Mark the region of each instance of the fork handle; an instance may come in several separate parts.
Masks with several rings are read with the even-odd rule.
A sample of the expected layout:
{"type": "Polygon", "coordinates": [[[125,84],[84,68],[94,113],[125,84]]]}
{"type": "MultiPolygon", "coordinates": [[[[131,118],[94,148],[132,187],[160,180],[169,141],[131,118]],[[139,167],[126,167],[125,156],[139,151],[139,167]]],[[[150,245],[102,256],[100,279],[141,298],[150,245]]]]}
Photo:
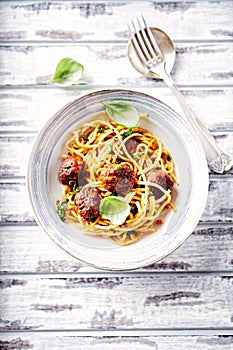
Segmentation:
{"type": "Polygon", "coordinates": [[[217,173],[222,173],[225,171],[229,171],[233,164],[233,160],[220,149],[216,143],[214,138],[209,131],[199,119],[193,111],[182,94],[173,80],[170,75],[169,76],[163,68],[163,72],[161,72],[160,76],[164,81],[170,89],[176,98],[180,105],[185,115],[187,120],[191,125],[196,133],[201,142],[205,152],[209,168],[213,171],[217,173]]]}

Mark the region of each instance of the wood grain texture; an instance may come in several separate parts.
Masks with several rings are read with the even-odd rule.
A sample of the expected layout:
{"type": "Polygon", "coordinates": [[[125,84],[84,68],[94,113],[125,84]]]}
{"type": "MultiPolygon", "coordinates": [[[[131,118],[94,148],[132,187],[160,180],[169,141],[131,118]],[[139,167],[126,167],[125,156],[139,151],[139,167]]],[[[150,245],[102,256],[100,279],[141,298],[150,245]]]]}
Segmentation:
{"type": "MultiPolygon", "coordinates": [[[[85,94],[94,91],[87,86],[78,86],[68,90],[50,86],[49,88],[35,89],[2,89],[0,92],[1,108],[0,113],[0,126],[2,131],[16,132],[36,132],[61,108],[68,103],[85,94]]],[[[230,87],[226,88],[196,88],[189,87],[181,89],[184,95],[196,113],[209,129],[215,131],[233,131],[232,105],[233,95],[233,89],[230,87]]],[[[136,90],[140,92],[148,94],[162,101],[181,114],[183,114],[177,102],[165,85],[158,87],[156,81],[153,88],[136,87],[136,83],[131,86],[122,87],[132,90],[136,90]]],[[[100,85],[98,89],[105,89],[104,85],[100,85]]]]}
{"type": "Polygon", "coordinates": [[[0,4],[0,98],[1,102],[0,115],[0,196],[0,257],[1,349],[23,349],[54,350],[58,349],[133,350],[229,350],[233,348],[233,287],[232,282],[233,252],[233,190],[232,171],[221,176],[210,173],[209,195],[201,221],[193,233],[180,248],[164,259],[150,266],[130,272],[104,272],[90,267],[73,258],[58,248],[36,224],[29,201],[25,179],[28,158],[36,133],[59,108],[85,93],[104,88],[123,88],[141,91],[160,99],[182,114],[179,106],[164,83],[144,78],[132,68],[127,57],[127,42],[129,38],[127,22],[142,12],[149,24],[165,30],[174,41],[177,54],[172,76],[199,117],[213,133],[220,147],[233,156],[233,120],[232,115],[233,81],[232,65],[233,43],[232,17],[233,13],[232,1],[128,0],[53,1],[3,0],[0,4]],[[65,56],[72,57],[85,65],[85,84],[66,89],[59,89],[51,84],[50,80],[59,60],[65,56]]]}
{"type": "Polygon", "coordinates": [[[170,329],[187,327],[206,328],[215,327],[219,328],[232,327],[232,312],[233,278],[228,276],[198,275],[190,275],[186,276],[171,274],[161,275],[155,274],[150,276],[87,277],[47,276],[38,277],[32,276],[7,276],[2,278],[0,282],[2,311],[1,330],[58,330],[125,329],[166,328],[170,329]]]}
{"type": "Polygon", "coordinates": [[[86,350],[126,350],[130,349],[139,350],[185,350],[189,349],[196,350],[232,350],[233,338],[231,335],[218,335],[181,336],[124,336],[123,334],[120,336],[105,336],[101,334],[90,337],[86,336],[79,336],[79,332],[65,333],[42,333],[38,334],[34,333],[23,333],[6,334],[2,335],[2,339],[0,342],[1,350],[18,349],[28,349],[45,350],[64,349],[75,350],[79,349],[86,350]]]}
{"type": "Polygon", "coordinates": [[[167,31],[170,36],[175,40],[193,40],[197,39],[204,40],[227,40],[231,39],[233,34],[231,29],[232,19],[232,12],[229,5],[226,1],[218,1],[217,6],[215,1],[77,1],[54,1],[50,2],[36,1],[0,1],[0,17],[2,21],[2,31],[0,39],[8,41],[62,41],[66,42],[69,41],[124,41],[128,40],[129,35],[127,25],[131,17],[138,15],[141,11],[150,25],[158,27],[167,31]],[[27,24],[31,22],[33,26],[27,24]]]}
{"type": "MultiPolygon", "coordinates": [[[[0,169],[0,177],[6,178],[10,177],[15,178],[13,177],[25,176],[27,172],[27,166],[32,146],[35,139],[35,134],[6,134],[2,136],[0,134],[0,156],[1,160],[0,169]]],[[[227,132],[219,133],[213,133],[218,145],[226,152],[233,157],[233,132],[227,132]]],[[[227,174],[233,173],[233,168],[229,173],[227,174]]]]}
{"type": "MultiPolygon", "coordinates": [[[[30,85],[48,85],[56,68],[58,61],[65,56],[69,56],[77,60],[85,66],[85,78],[89,86],[110,86],[124,86],[133,85],[137,77],[137,86],[144,85],[148,87],[156,86],[155,81],[143,77],[133,69],[128,59],[126,45],[118,44],[112,44],[110,48],[109,44],[87,45],[68,44],[65,48],[60,44],[52,46],[39,45],[6,45],[0,47],[0,58],[1,64],[0,68],[1,84],[13,86],[30,85]]],[[[192,43],[178,44],[176,47],[177,56],[175,65],[173,71],[174,78],[178,84],[185,85],[198,85],[202,84],[209,85],[232,85],[232,80],[231,59],[233,51],[233,42],[209,43],[192,43]]]]}
{"type": "MultiPolygon", "coordinates": [[[[40,86],[49,84],[58,62],[65,56],[67,56],[77,60],[85,66],[85,78],[89,86],[101,86],[125,87],[134,85],[137,81],[137,86],[153,87],[156,83],[152,79],[142,78],[140,74],[131,66],[127,56],[127,49],[126,44],[111,44],[100,43],[96,44],[68,44],[64,47],[62,44],[52,45],[37,44],[29,45],[17,45],[3,44],[0,48],[0,58],[1,64],[0,68],[1,84],[13,86],[35,85],[40,86]]],[[[178,84],[185,85],[200,85],[200,84],[217,86],[218,85],[232,85],[232,71],[231,67],[233,50],[233,42],[205,43],[193,42],[191,43],[177,43],[176,48],[177,55],[175,65],[173,71],[174,78],[178,84]]]]}
{"type": "MultiPolygon", "coordinates": [[[[11,226],[9,225],[0,227],[0,249],[1,253],[0,260],[0,272],[4,274],[25,273],[47,274],[48,273],[65,273],[69,274],[76,273],[101,273],[101,271],[88,266],[80,261],[73,258],[68,254],[64,252],[52,242],[50,238],[37,226],[11,226]]],[[[164,259],[154,264],[142,269],[135,270],[136,273],[147,272],[147,273],[158,272],[203,272],[209,271],[223,273],[232,272],[233,264],[233,258],[232,254],[233,248],[233,229],[232,225],[199,225],[191,236],[174,252],[164,259]]]]}
{"type": "MultiPolygon", "coordinates": [[[[0,221],[3,223],[25,223],[30,224],[35,222],[29,200],[28,192],[23,179],[15,181],[10,179],[0,183],[0,189],[2,198],[7,198],[7,201],[0,201],[0,221]]],[[[205,209],[201,218],[201,222],[227,222],[232,223],[233,219],[232,199],[233,197],[233,178],[228,176],[225,178],[220,176],[218,177],[214,177],[210,179],[209,192],[205,209]]]]}

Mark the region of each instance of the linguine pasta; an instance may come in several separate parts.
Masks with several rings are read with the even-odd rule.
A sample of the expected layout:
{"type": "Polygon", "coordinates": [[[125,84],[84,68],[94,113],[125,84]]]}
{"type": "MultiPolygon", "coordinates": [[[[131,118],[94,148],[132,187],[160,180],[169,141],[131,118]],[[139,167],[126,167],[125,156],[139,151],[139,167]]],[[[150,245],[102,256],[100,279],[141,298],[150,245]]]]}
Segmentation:
{"type": "Polygon", "coordinates": [[[174,162],[171,155],[158,138],[150,132],[140,127],[128,128],[107,120],[96,120],[85,124],[79,129],[74,131],[72,137],[67,141],[66,145],[67,153],[62,155],[62,159],[71,156],[80,157],[84,164],[84,170],[81,181],[71,181],[66,186],[62,200],[67,202],[65,215],[68,220],[79,227],[89,235],[100,236],[108,239],[115,243],[122,245],[129,245],[148,233],[156,231],[156,226],[164,223],[161,214],[166,210],[175,209],[175,205],[172,202],[172,198],[170,189],[166,189],[158,183],[151,182],[147,179],[152,172],[160,171],[170,176],[174,183],[178,184],[174,169],[174,162]],[[123,224],[119,225],[114,225],[110,220],[100,216],[84,221],[77,206],[76,197],[80,190],[87,185],[97,188],[102,198],[110,196],[117,196],[128,203],[130,207],[130,213],[123,224]],[[135,176],[135,182],[133,186],[127,193],[121,194],[114,193],[106,187],[106,183],[101,180],[101,175],[105,165],[115,165],[115,169],[126,167],[132,170],[135,176]],[[160,195],[155,197],[152,188],[156,188],[160,195]],[[128,146],[133,139],[133,148],[128,146]]]}

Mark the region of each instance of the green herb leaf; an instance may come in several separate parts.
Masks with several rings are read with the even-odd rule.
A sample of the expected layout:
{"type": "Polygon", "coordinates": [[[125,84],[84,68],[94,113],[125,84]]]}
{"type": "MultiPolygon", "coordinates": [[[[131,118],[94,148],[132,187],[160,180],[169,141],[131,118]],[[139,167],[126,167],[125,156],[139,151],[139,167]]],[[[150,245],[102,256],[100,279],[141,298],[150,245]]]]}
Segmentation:
{"type": "Polygon", "coordinates": [[[145,154],[145,152],[136,152],[132,154],[133,158],[137,160],[138,159],[139,159],[141,155],[145,154]]]}
{"type": "Polygon", "coordinates": [[[105,131],[105,127],[100,127],[97,132],[102,133],[105,131]]]}
{"type": "Polygon", "coordinates": [[[72,85],[78,82],[82,77],[84,69],[83,65],[74,60],[70,58],[65,58],[61,59],[56,68],[55,74],[54,75],[51,82],[58,86],[65,87],[72,85]]]}
{"type": "Polygon", "coordinates": [[[106,219],[110,220],[112,224],[116,225],[120,225],[124,223],[127,217],[130,213],[130,206],[128,203],[121,199],[113,196],[109,196],[101,200],[99,211],[101,216],[106,219]]]}
{"type": "Polygon", "coordinates": [[[131,135],[133,132],[132,128],[131,128],[126,131],[127,132],[122,133],[123,138],[125,138],[131,135]]]}
{"type": "Polygon", "coordinates": [[[136,214],[138,210],[137,211],[137,207],[130,205],[130,211],[134,216],[136,214]]]}
{"type": "Polygon", "coordinates": [[[83,140],[88,141],[90,139],[85,135],[83,134],[82,136],[83,140]]]}
{"type": "Polygon", "coordinates": [[[91,214],[89,219],[90,219],[91,222],[94,222],[97,218],[97,216],[93,214],[91,214]]]}
{"type": "Polygon", "coordinates": [[[134,106],[130,104],[123,101],[111,101],[109,102],[103,102],[106,108],[106,111],[109,117],[118,124],[131,128],[136,126],[138,124],[139,120],[139,116],[138,112],[134,106]]]}
{"type": "Polygon", "coordinates": [[[115,170],[118,171],[124,168],[120,165],[119,165],[115,167],[115,170]]]}
{"type": "Polygon", "coordinates": [[[68,200],[66,200],[57,204],[57,209],[56,211],[58,215],[63,222],[66,220],[66,215],[65,217],[67,205],[68,200]]]}

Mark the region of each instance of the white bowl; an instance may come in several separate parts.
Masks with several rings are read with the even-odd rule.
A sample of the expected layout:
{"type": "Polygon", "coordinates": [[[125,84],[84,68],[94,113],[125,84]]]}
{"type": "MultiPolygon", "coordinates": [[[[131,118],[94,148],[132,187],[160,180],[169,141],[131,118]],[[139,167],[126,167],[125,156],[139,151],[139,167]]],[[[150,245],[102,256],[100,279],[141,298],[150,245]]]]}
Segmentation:
{"type": "Polygon", "coordinates": [[[206,202],[208,191],[208,170],[205,155],[202,146],[193,132],[182,118],[168,106],[153,97],[141,93],[125,90],[103,90],[85,95],[67,105],[55,114],[40,131],[33,147],[29,162],[28,173],[28,189],[37,222],[60,247],[76,258],[94,267],[111,270],[126,270],[138,268],[152,264],[168,255],[181,245],[193,231],[200,219],[206,202]],[[125,246],[118,246],[103,238],[86,235],[70,223],[61,221],[56,212],[56,201],[62,197],[63,187],[57,180],[57,175],[60,163],[59,157],[65,150],[65,143],[73,131],[82,125],[84,121],[93,119],[97,113],[101,112],[104,108],[102,101],[110,101],[112,100],[121,100],[133,104],[140,113],[149,113],[149,118],[141,121],[140,125],[161,139],[164,145],[171,153],[175,163],[176,174],[180,184],[176,189],[178,193],[175,204],[177,209],[176,213],[172,211],[166,216],[165,223],[155,232],[147,235],[131,245],[125,246]]]}

